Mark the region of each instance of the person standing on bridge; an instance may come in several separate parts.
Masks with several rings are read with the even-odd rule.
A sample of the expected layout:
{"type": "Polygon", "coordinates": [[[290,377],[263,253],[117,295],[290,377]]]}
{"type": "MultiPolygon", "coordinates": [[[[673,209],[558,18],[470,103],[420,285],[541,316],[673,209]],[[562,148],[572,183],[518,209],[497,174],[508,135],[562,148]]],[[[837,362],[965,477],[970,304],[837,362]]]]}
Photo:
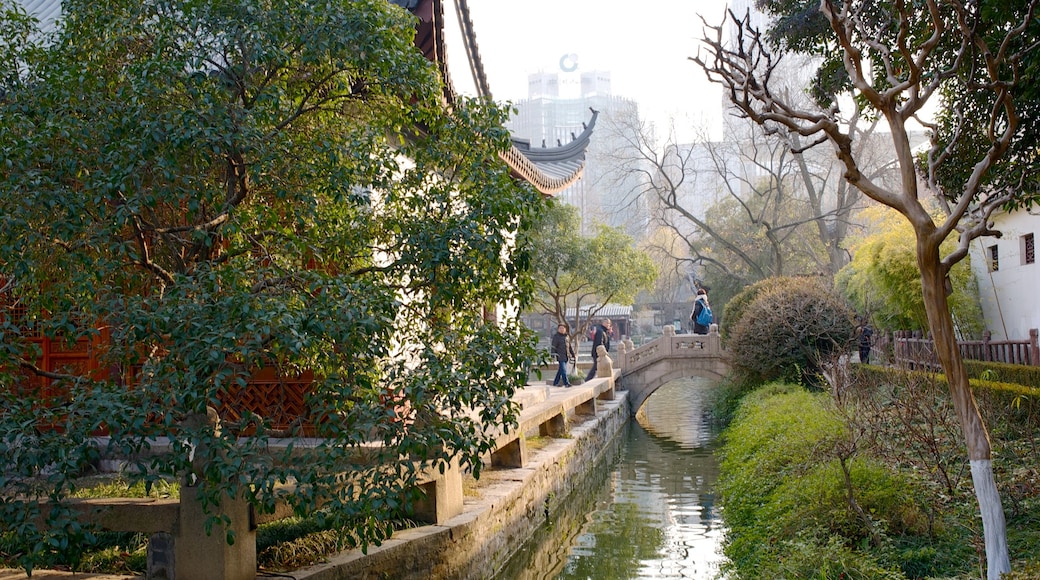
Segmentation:
{"type": "Polygon", "coordinates": [[[695,334],[708,334],[712,316],[707,294],[705,290],[702,288],[697,290],[697,296],[695,300],[695,305],[691,317],[693,324],[695,334]]]}
{"type": "Polygon", "coordinates": [[[588,381],[596,376],[597,368],[597,352],[598,346],[603,345],[609,353],[612,327],[612,323],[610,319],[606,317],[601,324],[596,326],[592,346],[592,366],[585,380],[588,381]]]}
{"type": "Polygon", "coordinates": [[[556,356],[558,363],[558,371],[553,382],[553,386],[558,386],[562,383],[564,387],[571,387],[566,370],[567,363],[573,356],[573,352],[570,347],[569,343],[568,328],[566,324],[560,323],[558,327],[557,333],[553,335],[551,343],[552,353],[556,356]]]}

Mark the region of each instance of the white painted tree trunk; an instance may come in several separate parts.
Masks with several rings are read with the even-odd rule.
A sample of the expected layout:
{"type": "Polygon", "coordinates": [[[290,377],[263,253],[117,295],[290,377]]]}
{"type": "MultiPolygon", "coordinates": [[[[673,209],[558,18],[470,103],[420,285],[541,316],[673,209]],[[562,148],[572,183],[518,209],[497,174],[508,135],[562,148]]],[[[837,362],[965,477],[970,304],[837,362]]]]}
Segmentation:
{"type": "Polygon", "coordinates": [[[988,573],[987,580],[999,580],[1002,573],[1010,572],[1010,561],[1006,536],[1006,522],[992,467],[991,443],[982,415],[972,393],[968,376],[960,354],[946,297],[945,273],[939,265],[938,243],[926,244],[920,241],[929,239],[928,227],[919,227],[915,224],[918,235],[918,264],[921,270],[922,291],[936,353],[947,378],[953,405],[960,419],[971,469],[973,483],[982,519],[988,573]]]}
{"type": "Polygon", "coordinates": [[[1008,548],[1006,538],[1006,523],[1001,501],[995,483],[991,460],[971,460],[970,465],[974,487],[981,512],[987,558],[987,580],[999,580],[1001,575],[1011,570],[1008,548]]]}

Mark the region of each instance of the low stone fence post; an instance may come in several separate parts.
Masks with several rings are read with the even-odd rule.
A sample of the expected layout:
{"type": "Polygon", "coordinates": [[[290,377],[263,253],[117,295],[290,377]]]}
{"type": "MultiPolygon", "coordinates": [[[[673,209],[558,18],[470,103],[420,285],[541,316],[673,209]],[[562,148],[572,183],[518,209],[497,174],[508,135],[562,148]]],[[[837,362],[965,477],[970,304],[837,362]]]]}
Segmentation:
{"type": "MultiPolygon", "coordinates": [[[[178,518],[172,534],[173,555],[167,576],[168,580],[253,580],[256,575],[256,527],[253,513],[247,500],[242,495],[232,498],[222,494],[218,505],[209,505],[205,510],[201,499],[202,493],[198,482],[205,469],[200,458],[208,456],[204,443],[200,443],[195,452],[191,472],[182,477],[178,518]],[[216,519],[207,530],[207,522],[212,518],[216,519]]],[[[217,410],[208,406],[205,414],[192,415],[185,420],[189,425],[202,427],[219,433],[221,428],[217,410]]]]}
{"type": "Polygon", "coordinates": [[[256,577],[256,531],[252,522],[250,506],[244,498],[221,498],[220,506],[210,506],[210,514],[204,511],[199,496],[199,487],[181,487],[180,507],[177,525],[172,535],[173,544],[172,575],[167,577],[171,580],[252,580],[256,577]],[[230,517],[230,527],[226,528],[221,522],[214,523],[207,534],[206,520],[213,515],[230,517]],[[234,544],[228,544],[226,532],[234,532],[234,544]]]}

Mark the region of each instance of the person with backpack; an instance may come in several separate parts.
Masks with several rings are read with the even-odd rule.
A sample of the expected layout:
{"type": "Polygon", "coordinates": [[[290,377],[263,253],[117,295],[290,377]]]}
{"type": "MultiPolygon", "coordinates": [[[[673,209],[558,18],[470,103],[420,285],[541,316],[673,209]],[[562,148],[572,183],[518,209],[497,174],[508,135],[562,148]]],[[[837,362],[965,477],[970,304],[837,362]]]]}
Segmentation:
{"type": "Polygon", "coordinates": [[[694,308],[690,318],[693,324],[695,334],[708,334],[709,328],[713,321],[713,315],[709,305],[706,291],[703,288],[698,290],[694,308]]]}
{"type": "Polygon", "coordinates": [[[855,330],[858,336],[859,350],[859,359],[862,364],[869,364],[872,341],[873,330],[866,318],[856,317],[860,323],[855,330]]]}

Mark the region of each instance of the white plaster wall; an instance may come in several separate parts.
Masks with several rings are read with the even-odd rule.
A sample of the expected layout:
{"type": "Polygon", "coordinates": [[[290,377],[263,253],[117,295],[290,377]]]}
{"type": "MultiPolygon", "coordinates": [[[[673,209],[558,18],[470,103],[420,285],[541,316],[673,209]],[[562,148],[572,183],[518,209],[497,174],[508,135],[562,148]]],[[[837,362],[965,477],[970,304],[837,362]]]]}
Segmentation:
{"type": "Polygon", "coordinates": [[[990,237],[973,240],[971,247],[972,266],[978,283],[980,298],[987,328],[991,331],[994,339],[1008,339],[1019,340],[1028,338],[1030,328],[1040,328],[1040,258],[1030,264],[1023,264],[1022,236],[1032,233],[1034,237],[1034,244],[1040,243],[1040,209],[1034,208],[1031,213],[1023,210],[1010,214],[1001,214],[994,216],[995,227],[1004,234],[1000,239],[990,237]],[[998,249],[999,270],[989,272],[989,254],[987,249],[994,244],[998,249]]]}

